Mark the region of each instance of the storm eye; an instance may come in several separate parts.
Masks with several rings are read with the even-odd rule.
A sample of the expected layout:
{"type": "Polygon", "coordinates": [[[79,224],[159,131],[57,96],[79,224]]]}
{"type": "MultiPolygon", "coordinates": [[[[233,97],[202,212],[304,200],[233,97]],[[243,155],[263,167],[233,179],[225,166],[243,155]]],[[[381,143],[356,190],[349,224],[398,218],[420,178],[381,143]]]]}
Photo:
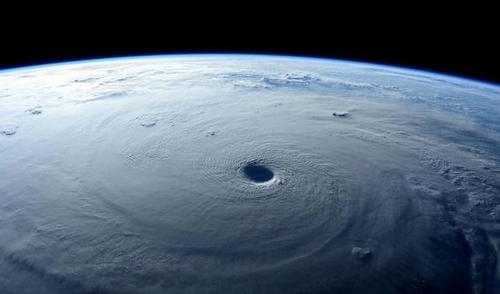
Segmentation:
{"type": "Polygon", "coordinates": [[[243,173],[245,177],[254,182],[259,183],[263,183],[271,180],[274,176],[274,174],[271,169],[268,168],[262,165],[251,163],[246,165],[243,169],[243,173]]]}

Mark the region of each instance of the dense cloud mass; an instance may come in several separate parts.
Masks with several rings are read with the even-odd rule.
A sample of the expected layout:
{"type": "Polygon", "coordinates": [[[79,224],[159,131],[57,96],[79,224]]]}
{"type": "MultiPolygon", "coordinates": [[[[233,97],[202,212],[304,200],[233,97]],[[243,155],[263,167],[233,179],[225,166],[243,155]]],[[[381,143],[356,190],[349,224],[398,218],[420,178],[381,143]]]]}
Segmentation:
{"type": "Polygon", "coordinates": [[[374,65],[287,57],[204,55],[103,60],[0,72],[0,292],[5,294],[42,293],[488,293],[500,293],[500,280],[497,266],[500,226],[500,89],[490,85],[438,75],[374,65]]]}

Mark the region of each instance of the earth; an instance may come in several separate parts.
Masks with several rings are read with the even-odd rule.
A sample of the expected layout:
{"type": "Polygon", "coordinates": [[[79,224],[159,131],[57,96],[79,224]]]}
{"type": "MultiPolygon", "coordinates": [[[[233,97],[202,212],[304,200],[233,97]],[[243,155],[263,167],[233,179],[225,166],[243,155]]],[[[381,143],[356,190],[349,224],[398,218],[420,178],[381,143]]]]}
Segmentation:
{"type": "Polygon", "coordinates": [[[94,60],[0,71],[0,293],[385,293],[500,293],[500,272],[497,267],[500,242],[500,86],[455,77],[381,65],[299,57],[242,55],[182,55],[94,60]]]}

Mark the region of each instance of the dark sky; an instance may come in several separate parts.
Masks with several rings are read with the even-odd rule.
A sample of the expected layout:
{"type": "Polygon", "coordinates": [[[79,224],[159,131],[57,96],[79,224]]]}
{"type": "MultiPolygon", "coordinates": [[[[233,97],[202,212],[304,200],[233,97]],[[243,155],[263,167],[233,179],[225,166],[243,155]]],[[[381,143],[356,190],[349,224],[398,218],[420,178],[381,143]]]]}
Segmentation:
{"type": "Polygon", "coordinates": [[[407,20],[405,14],[395,18],[374,17],[364,20],[347,18],[337,19],[333,15],[310,15],[307,22],[292,18],[286,21],[260,22],[262,16],[256,15],[218,19],[208,16],[190,25],[181,18],[174,21],[165,16],[152,15],[149,19],[129,18],[124,21],[95,19],[90,17],[83,19],[68,16],[64,18],[42,19],[25,28],[7,30],[3,36],[0,63],[0,68],[80,59],[129,55],[172,53],[224,53],[263,53],[301,55],[365,61],[410,67],[452,74],[488,81],[500,84],[500,46],[495,39],[497,26],[494,20],[478,15],[474,20],[464,17],[450,21],[443,19],[432,21],[424,14],[407,20]]]}

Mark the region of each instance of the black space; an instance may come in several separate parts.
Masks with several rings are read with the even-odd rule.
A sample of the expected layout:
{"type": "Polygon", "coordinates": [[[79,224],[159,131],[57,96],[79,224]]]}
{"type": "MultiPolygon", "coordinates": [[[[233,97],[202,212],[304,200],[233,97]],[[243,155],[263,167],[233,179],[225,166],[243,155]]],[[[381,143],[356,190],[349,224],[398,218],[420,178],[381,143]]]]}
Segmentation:
{"type": "MultiPolygon", "coordinates": [[[[399,14],[389,19],[386,15],[353,18],[347,17],[340,18],[342,12],[332,10],[316,15],[303,12],[300,20],[292,16],[287,19],[275,19],[269,22],[275,16],[254,14],[236,15],[228,19],[209,15],[192,22],[180,17],[174,19],[175,11],[162,11],[148,16],[122,15],[115,13],[118,19],[89,16],[79,17],[75,14],[55,18],[43,17],[29,26],[6,30],[2,37],[0,68],[82,59],[150,54],[191,53],[249,53],[298,55],[344,59],[410,67],[478,79],[500,84],[500,45],[495,37],[498,33],[496,20],[486,15],[460,15],[451,21],[438,14],[432,21],[430,15],[416,14],[399,14]]],[[[6,24],[10,28],[16,25],[6,24]]]]}

